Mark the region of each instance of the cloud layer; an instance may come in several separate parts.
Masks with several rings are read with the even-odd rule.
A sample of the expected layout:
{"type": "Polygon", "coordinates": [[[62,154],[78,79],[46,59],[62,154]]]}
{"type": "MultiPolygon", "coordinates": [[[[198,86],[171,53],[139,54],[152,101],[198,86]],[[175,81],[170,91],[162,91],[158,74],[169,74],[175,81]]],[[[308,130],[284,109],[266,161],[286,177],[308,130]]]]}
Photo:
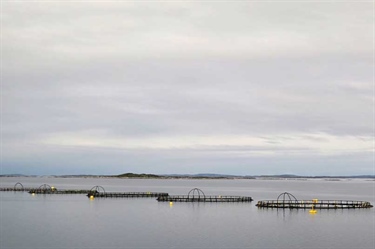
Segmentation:
{"type": "Polygon", "coordinates": [[[44,2],[2,2],[2,37],[1,128],[2,156],[1,169],[3,173],[120,173],[129,171],[157,173],[193,173],[208,172],[242,174],[285,173],[308,174],[374,174],[374,150],[373,5],[369,2],[242,2],[161,2],[157,1],[77,2],[48,1],[44,2]]]}

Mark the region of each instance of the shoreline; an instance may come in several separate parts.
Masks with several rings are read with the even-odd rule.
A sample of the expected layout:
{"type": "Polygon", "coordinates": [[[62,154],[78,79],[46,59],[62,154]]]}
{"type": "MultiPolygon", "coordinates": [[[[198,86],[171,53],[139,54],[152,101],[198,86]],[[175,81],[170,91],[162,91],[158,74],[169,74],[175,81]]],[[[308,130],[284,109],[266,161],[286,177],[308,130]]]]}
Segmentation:
{"type": "Polygon", "coordinates": [[[131,176],[124,176],[102,175],[0,175],[0,178],[80,178],[85,179],[89,178],[93,179],[97,178],[106,179],[133,179],[168,180],[227,180],[296,180],[300,181],[315,180],[335,181],[352,180],[360,180],[375,181],[375,176],[294,176],[296,177],[290,176],[286,177],[280,176],[210,176],[193,176],[195,175],[187,176],[182,175],[180,176],[170,176],[166,175],[150,176],[141,176],[137,175],[131,176]]]}

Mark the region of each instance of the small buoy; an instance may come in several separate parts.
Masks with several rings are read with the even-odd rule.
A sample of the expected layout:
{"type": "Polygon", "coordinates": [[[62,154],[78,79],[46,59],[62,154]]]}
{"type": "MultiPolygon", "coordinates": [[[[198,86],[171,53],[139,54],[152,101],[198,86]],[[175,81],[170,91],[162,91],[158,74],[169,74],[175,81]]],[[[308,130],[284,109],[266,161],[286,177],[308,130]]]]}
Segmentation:
{"type": "Polygon", "coordinates": [[[311,210],[309,210],[309,213],[314,214],[318,212],[315,210],[315,207],[313,204],[311,210]]]}
{"type": "Polygon", "coordinates": [[[169,203],[170,206],[173,206],[173,202],[171,200],[169,203]]]}
{"type": "Polygon", "coordinates": [[[89,197],[91,200],[95,198],[94,197],[93,195],[89,195],[91,196],[89,197]]]}
{"type": "Polygon", "coordinates": [[[32,196],[35,196],[35,193],[32,193],[32,196]]]}

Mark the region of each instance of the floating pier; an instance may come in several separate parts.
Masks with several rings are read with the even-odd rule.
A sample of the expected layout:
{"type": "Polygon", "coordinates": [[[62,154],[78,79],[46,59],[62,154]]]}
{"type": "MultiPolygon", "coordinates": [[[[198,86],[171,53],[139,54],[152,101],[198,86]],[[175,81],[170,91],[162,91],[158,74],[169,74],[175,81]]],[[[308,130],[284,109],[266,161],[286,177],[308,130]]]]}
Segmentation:
{"type": "Polygon", "coordinates": [[[148,192],[106,192],[103,187],[99,186],[94,186],[87,194],[87,195],[90,199],[95,198],[134,198],[161,197],[168,196],[168,193],[148,192]]]}
{"type": "Polygon", "coordinates": [[[0,188],[0,191],[8,191],[27,192],[33,195],[38,194],[82,194],[86,195],[90,198],[129,198],[154,197],[168,196],[168,193],[148,192],[106,192],[104,188],[100,186],[94,186],[91,190],[85,189],[86,190],[79,189],[61,190],[47,184],[43,184],[37,188],[25,188],[21,183],[17,183],[12,187],[0,188]]]}
{"type": "Polygon", "coordinates": [[[90,190],[61,190],[57,189],[54,187],[47,184],[44,184],[36,188],[25,187],[20,183],[19,182],[14,185],[14,187],[10,187],[0,188],[0,191],[11,192],[27,192],[31,194],[85,194],[89,193],[90,190]]]}
{"type": "Polygon", "coordinates": [[[90,190],[59,190],[54,187],[47,184],[44,184],[39,187],[40,188],[32,189],[29,191],[27,191],[31,194],[85,194],[89,193],[90,190]]]}
{"type": "Polygon", "coordinates": [[[8,187],[0,188],[0,191],[7,192],[13,192],[11,191],[18,192],[28,192],[36,188],[26,188],[21,184],[23,183],[18,182],[12,187],[8,187]]]}
{"type": "Polygon", "coordinates": [[[195,189],[190,190],[188,194],[189,195],[181,195],[165,196],[161,196],[157,198],[157,201],[164,202],[217,202],[250,202],[254,200],[250,197],[234,196],[206,196],[203,191],[197,188],[193,188],[195,189]]]}
{"type": "Polygon", "coordinates": [[[345,209],[366,208],[371,208],[373,207],[370,202],[364,201],[337,200],[320,200],[316,199],[308,200],[297,200],[292,194],[285,192],[278,196],[277,200],[267,200],[257,201],[259,202],[255,205],[260,208],[266,208],[289,209],[313,209],[311,210],[318,209],[345,209]]]}
{"type": "Polygon", "coordinates": [[[15,188],[17,189],[9,187],[3,187],[5,188],[0,188],[0,192],[28,192],[32,190],[35,190],[35,188],[15,188]]]}

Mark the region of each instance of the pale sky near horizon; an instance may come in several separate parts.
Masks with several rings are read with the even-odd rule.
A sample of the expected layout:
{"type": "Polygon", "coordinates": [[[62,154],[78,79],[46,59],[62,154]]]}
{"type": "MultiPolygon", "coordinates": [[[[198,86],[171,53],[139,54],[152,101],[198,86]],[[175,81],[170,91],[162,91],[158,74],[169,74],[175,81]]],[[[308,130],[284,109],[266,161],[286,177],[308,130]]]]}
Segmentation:
{"type": "Polygon", "coordinates": [[[185,173],[215,173],[249,175],[286,173],[304,175],[352,175],[375,174],[374,139],[375,126],[374,103],[374,1],[156,1],[2,1],[1,5],[1,174],[118,174],[127,172],[164,174],[185,173]]]}

